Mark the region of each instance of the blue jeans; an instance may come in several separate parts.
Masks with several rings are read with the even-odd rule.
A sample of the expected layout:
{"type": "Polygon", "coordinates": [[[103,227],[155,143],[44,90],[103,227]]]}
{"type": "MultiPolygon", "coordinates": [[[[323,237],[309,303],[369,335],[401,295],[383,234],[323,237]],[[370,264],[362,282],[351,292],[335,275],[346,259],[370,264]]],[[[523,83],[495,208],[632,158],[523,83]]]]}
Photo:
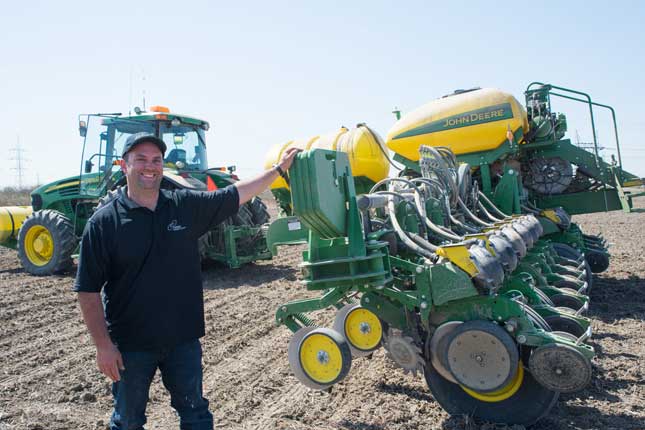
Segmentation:
{"type": "Polygon", "coordinates": [[[149,388],[158,367],[160,371],[163,383],[171,397],[171,405],[178,413],[180,420],[180,430],[213,430],[213,418],[208,409],[209,402],[202,395],[202,369],[201,365],[202,353],[200,341],[197,339],[171,348],[138,352],[122,352],[125,370],[120,372],[121,380],[111,385],[114,398],[114,409],[110,423],[110,430],[142,430],[146,420],[145,411],[149,396],[149,388]]]}

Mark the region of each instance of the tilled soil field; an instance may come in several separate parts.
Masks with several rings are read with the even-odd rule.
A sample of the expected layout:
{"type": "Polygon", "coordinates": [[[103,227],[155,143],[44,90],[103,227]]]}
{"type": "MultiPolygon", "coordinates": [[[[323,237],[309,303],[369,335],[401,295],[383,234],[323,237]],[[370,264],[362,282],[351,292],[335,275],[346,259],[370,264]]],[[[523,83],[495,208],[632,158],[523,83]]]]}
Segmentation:
{"type": "MultiPolygon", "coordinates": [[[[435,402],[422,377],[407,375],[393,365],[379,349],[371,359],[362,358],[354,361],[349,376],[329,392],[313,392],[299,384],[289,370],[286,351],[291,331],[274,323],[274,312],[280,304],[309,294],[298,283],[301,247],[282,248],[275,260],[252,264],[238,270],[209,267],[203,271],[207,334],[203,340],[205,396],[210,400],[218,429],[335,429],[371,430],[400,429],[502,429],[506,426],[474,423],[469,417],[450,417],[435,402]]],[[[43,278],[29,276],[20,267],[16,252],[2,249],[0,253],[0,430],[31,429],[106,429],[111,409],[110,383],[96,369],[94,358],[95,350],[83,324],[72,288],[73,274],[43,278]]],[[[594,319],[592,344],[599,355],[593,361],[594,375],[591,386],[580,393],[562,396],[550,414],[534,427],[541,429],[645,429],[645,262],[645,214],[616,212],[575,217],[588,233],[602,233],[613,244],[611,269],[596,277],[589,315],[594,319]]],[[[169,399],[157,375],[151,391],[147,429],[178,429],[178,420],[169,404],[169,399]]],[[[319,317],[320,324],[331,324],[334,315],[330,312],[319,317]]]]}

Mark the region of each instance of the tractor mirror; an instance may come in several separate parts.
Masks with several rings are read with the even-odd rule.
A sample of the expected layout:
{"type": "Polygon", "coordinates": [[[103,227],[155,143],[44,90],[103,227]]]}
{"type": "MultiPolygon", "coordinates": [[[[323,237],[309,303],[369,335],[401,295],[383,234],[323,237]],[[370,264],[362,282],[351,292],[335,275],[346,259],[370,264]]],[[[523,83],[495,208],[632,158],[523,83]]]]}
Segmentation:
{"type": "Polygon", "coordinates": [[[79,123],[79,133],[81,137],[85,137],[87,133],[87,125],[86,121],[80,120],[79,123]]]}
{"type": "Polygon", "coordinates": [[[93,166],[93,162],[92,164],[91,160],[86,160],[85,163],[84,168],[84,172],[87,173],[91,173],[93,166]]]}

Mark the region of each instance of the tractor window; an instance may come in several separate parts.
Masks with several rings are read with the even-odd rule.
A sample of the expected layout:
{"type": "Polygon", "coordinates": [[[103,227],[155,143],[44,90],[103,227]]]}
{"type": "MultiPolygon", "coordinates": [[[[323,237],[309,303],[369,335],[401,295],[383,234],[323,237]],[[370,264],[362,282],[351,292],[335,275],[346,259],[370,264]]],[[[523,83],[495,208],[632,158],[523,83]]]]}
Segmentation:
{"type": "Polygon", "coordinates": [[[203,136],[199,134],[200,130],[186,126],[162,126],[160,132],[161,136],[167,146],[164,162],[166,167],[182,170],[203,170],[207,168],[206,157],[203,141],[203,136]]]}
{"type": "Polygon", "coordinates": [[[122,151],[126,141],[130,135],[141,132],[147,132],[153,134],[155,133],[153,124],[140,121],[133,121],[129,122],[125,121],[120,121],[114,128],[114,139],[111,146],[112,148],[112,154],[117,157],[121,157],[122,151]]]}

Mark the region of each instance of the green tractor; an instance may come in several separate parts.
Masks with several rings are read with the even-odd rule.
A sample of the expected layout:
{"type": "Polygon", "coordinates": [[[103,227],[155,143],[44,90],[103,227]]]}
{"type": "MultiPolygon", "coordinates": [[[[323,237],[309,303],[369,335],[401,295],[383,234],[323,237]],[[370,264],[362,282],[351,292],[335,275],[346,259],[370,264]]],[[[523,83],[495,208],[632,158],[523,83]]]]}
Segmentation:
{"type": "MultiPolygon", "coordinates": [[[[198,118],[172,113],[164,106],[153,106],[147,112],[135,108],[135,115],[126,116],[119,114],[88,114],[79,116],[79,131],[83,141],[80,174],[41,186],[31,193],[32,207],[3,208],[0,212],[0,244],[17,250],[21,263],[27,272],[36,275],[49,275],[66,271],[71,267],[85,224],[98,206],[114,196],[118,188],[125,185],[125,178],[120,169],[120,152],[128,136],[143,131],[153,133],[164,141],[168,148],[164,160],[164,175],[161,186],[166,189],[214,190],[234,183],[240,179],[234,174],[235,166],[208,168],[205,135],[210,123],[198,118]]],[[[252,261],[272,258],[266,244],[264,225],[270,220],[265,204],[257,197],[240,208],[239,213],[200,238],[200,252],[203,260],[213,260],[235,268],[252,261]]]]}

